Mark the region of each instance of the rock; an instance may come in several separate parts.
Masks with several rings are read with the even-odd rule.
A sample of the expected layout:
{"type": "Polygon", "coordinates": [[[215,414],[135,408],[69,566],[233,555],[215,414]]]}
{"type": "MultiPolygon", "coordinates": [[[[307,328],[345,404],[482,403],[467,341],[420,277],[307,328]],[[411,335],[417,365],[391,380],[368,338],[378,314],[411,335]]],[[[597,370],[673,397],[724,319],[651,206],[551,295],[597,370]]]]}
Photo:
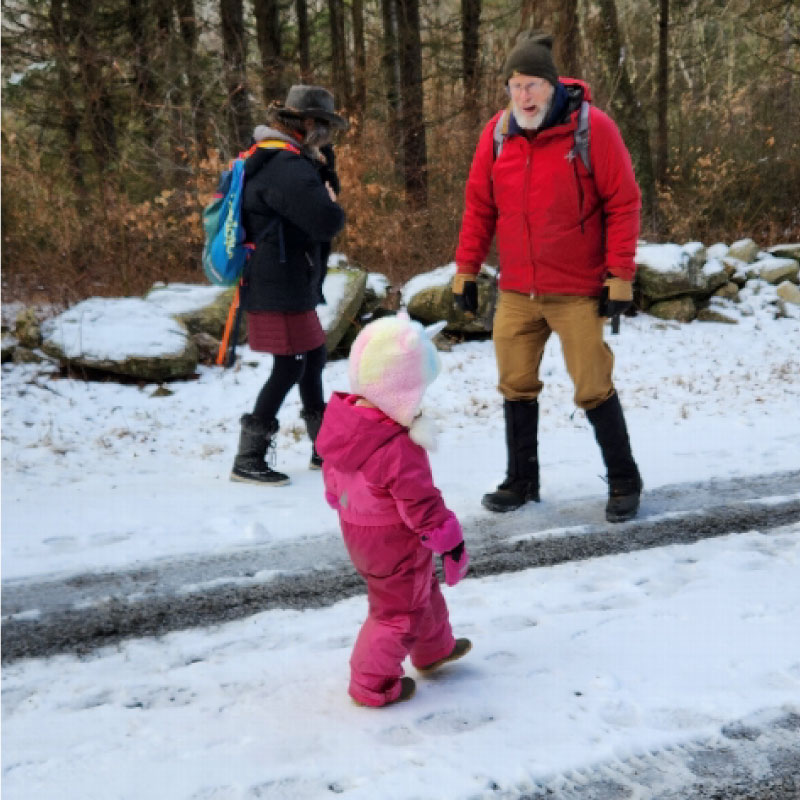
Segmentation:
{"type": "Polygon", "coordinates": [[[737,320],[711,308],[702,308],[697,313],[696,319],[699,321],[708,322],[714,322],[730,324],[738,324],[737,320]]]}
{"type": "Polygon", "coordinates": [[[708,260],[713,258],[721,260],[725,258],[728,255],[729,249],[728,245],[721,243],[717,243],[708,247],[706,255],[708,260]]]}
{"type": "Polygon", "coordinates": [[[777,295],[785,302],[800,306],[800,287],[787,280],[779,284],[777,288],[777,295]]]}
{"type": "Polygon", "coordinates": [[[725,257],[721,260],[730,281],[735,283],[740,287],[744,286],[748,278],[747,274],[749,265],[745,262],[738,259],[725,257]]]}
{"type": "Polygon", "coordinates": [[[219,351],[220,341],[206,332],[191,333],[191,339],[198,351],[198,359],[202,364],[212,365],[216,363],[217,356],[219,351]]]}
{"type": "Polygon", "coordinates": [[[735,302],[739,300],[739,286],[733,282],[728,282],[714,291],[714,296],[731,300],[735,302]]]}
{"type": "Polygon", "coordinates": [[[11,361],[16,364],[37,364],[45,362],[47,359],[39,352],[24,346],[17,346],[13,352],[11,361]]]}
{"type": "Polygon", "coordinates": [[[695,304],[691,297],[686,296],[671,299],[659,301],[650,306],[647,313],[658,318],[666,320],[673,320],[681,322],[690,322],[695,318],[697,313],[695,304]]]}
{"type": "Polygon", "coordinates": [[[2,364],[12,360],[14,351],[19,345],[19,340],[15,337],[8,333],[2,333],[2,364]]]}
{"type": "Polygon", "coordinates": [[[367,282],[367,273],[358,268],[337,266],[329,268],[323,284],[323,293],[329,304],[317,306],[317,310],[322,326],[326,333],[326,347],[328,354],[333,353],[343,340],[350,329],[359,327],[360,310],[364,301],[367,282]]]}
{"type": "Polygon", "coordinates": [[[152,398],[166,397],[174,395],[174,392],[165,386],[159,385],[150,395],[151,399],[152,398]]]}
{"type": "Polygon", "coordinates": [[[761,249],[750,237],[733,243],[728,250],[728,256],[734,258],[741,260],[747,263],[752,263],[756,258],[761,249]]]}
{"type": "MultiPolygon", "coordinates": [[[[190,334],[205,333],[219,340],[222,339],[235,288],[227,288],[197,284],[171,283],[169,284],[156,284],[147,294],[145,299],[171,314],[185,325],[190,334]]],[[[247,340],[246,314],[242,314],[238,342],[243,343],[247,340]]]]}
{"type": "Polygon", "coordinates": [[[379,273],[369,273],[367,277],[367,282],[365,292],[364,302],[360,312],[362,317],[373,315],[385,306],[389,297],[392,288],[387,277],[379,273]]]}
{"type": "Polygon", "coordinates": [[[636,257],[637,271],[635,281],[637,288],[648,300],[653,302],[686,295],[701,297],[707,297],[717,288],[727,282],[729,277],[724,263],[716,258],[704,264],[705,249],[697,243],[690,243],[687,248],[674,244],[652,245],[641,245],[637,248],[636,257]]]}
{"type": "Polygon", "coordinates": [[[777,245],[767,248],[767,252],[776,257],[780,257],[791,258],[800,261],[800,243],[794,244],[783,244],[777,245]]]}
{"type": "Polygon", "coordinates": [[[463,312],[455,307],[451,287],[451,283],[456,270],[456,264],[452,263],[429,272],[415,277],[403,287],[403,297],[410,316],[427,325],[443,320],[447,321],[446,331],[450,332],[471,333],[490,333],[492,322],[489,318],[494,300],[494,269],[484,266],[477,277],[478,291],[478,315],[473,319],[468,319],[463,312]]]}
{"type": "Polygon", "coordinates": [[[154,304],[138,298],[118,298],[114,299],[92,298],[80,303],[58,316],[45,322],[42,327],[44,352],[56,359],[64,366],[74,366],[156,382],[189,377],[195,373],[198,357],[197,348],[189,338],[183,324],[154,304]]]}
{"type": "Polygon", "coordinates": [[[13,333],[21,346],[32,350],[38,348],[42,342],[42,335],[39,321],[34,308],[23,308],[17,315],[13,333]]]}
{"type": "Polygon", "coordinates": [[[777,285],[784,281],[789,281],[797,283],[800,272],[800,262],[790,258],[767,258],[757,261],[750,265],[747,276],[760,278],[770,284],[777,285]]]}

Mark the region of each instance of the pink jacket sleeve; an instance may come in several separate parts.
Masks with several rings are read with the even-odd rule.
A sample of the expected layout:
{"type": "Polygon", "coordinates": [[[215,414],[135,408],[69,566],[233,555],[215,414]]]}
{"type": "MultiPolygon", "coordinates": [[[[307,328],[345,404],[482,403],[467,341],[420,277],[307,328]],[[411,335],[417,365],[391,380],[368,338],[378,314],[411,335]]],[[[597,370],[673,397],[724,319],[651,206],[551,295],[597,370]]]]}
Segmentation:
{"type": "Polygon", "coordinates": [[[606,246],[605,265],[608,272],[625,280],[633,280],[635,269],[635,254],[640,225],[641,194],[637,184],[630,155],[615,123],[603,112],[593,107],[591,111],[591,131],[590,148],[593,173],[598,193],[603,202],[606,228],[606,246]]]}
{"type": "Polygon", "coordinates": [[[446,506],[439,491],[434,485],[426,451],[407,436],[398,436],[387,446],[383,466],[387,487],[397,505],[398,511],[405,524],[419,535],[423,544],[438,553],[449,551],[463,540],[461,529],[455,516],[446,506]]]}
{"type": "Polygon", "coordinates": [[[498,118],[502,112],[498,112],[485,127],[480,137],[471,166],[465,190],[465,205],[455,257],[456,264],[467,268],[465,271],[475,274],[479,272],[489,250],[495,231],[497,216],[497,209],[494,202],[492,184],[492,170],[494,162],[494,147],[493,143],[494,129],[498,118]]]}

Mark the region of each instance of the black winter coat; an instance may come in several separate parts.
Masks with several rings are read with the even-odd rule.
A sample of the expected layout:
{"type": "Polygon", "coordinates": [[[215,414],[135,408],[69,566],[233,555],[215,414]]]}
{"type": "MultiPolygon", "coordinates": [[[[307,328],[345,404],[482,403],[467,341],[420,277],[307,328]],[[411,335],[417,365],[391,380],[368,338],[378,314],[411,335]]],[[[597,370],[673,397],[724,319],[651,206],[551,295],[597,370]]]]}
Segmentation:
{"type": "Polygon", "coordinates": [[[326,266],[322,256],[330,251],[329,243],[344,225],[344,212],[338,204],[331,200],[318,169],[309,158],[286,150],[259,149],[249,158],[245,166],[245,181],[242,215],[248,241],[258,243],[247,263],[244,274],[243,308],[248,311],[302,312],[314,309],[322,300],[321,285],[326,266]]]}

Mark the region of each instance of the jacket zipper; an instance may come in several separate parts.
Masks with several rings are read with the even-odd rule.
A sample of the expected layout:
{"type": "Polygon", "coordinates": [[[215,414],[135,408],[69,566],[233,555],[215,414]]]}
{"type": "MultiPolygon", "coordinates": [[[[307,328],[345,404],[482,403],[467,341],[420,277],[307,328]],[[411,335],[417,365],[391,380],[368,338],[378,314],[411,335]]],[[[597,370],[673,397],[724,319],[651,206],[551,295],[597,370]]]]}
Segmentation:
{"type": "Polygon", "coordinates": [[[535,269],[533,255],[533,238],[528,211],[531,161],[532,162],[531,154],[533,146],[533,142],[528,139],[527,144],[528,148],[526,158],[524,189],[524,198],[523,211],[524,223],[528,239],[529,255],[532,273],[531,278],[531,287],[530,298],[532,299],[536,296],[535,287],[535,269]]]}

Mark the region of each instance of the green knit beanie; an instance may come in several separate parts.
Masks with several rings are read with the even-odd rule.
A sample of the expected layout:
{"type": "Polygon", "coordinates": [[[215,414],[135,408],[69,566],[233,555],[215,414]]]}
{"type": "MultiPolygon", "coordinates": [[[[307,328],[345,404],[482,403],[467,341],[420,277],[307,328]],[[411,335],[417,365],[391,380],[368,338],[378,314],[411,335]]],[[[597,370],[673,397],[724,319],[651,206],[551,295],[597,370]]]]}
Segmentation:
{"type": "Polygon", "coordinates": [[[544,78],[554,86],[558,83],[558,72],[553,61],[552,54],[553,36],[545,33],[532,32],[525,35],[515,46],[506,59],[503,70],[504,80],[506,84],[514,74],[520,74],[544,78]]]}

